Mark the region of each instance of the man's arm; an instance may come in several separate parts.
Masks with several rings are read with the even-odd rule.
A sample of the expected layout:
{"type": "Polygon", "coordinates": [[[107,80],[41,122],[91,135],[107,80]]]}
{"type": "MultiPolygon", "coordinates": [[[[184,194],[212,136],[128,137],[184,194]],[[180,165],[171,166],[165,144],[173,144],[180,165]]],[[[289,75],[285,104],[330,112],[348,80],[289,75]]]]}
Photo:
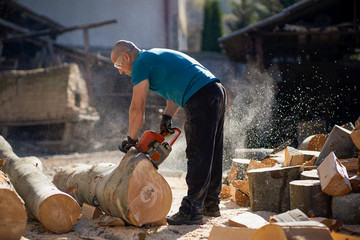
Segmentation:
{"type": "Polygon", "coordinates": [[[172,101],[167,100],[166,102],[166,104],[167,102],[166,107],[163,113],[164,115],[168,115],[169,116],[174,117],[178,111],[180,107],[172,101]]]}
{"type": "Polygon", "coordinates": [[[144,121],[145,113],[145,111],[146,99],[149,87],[149,80],[147,79],[139,83],[133,87],[132,99],[131,104],[129,110],[129,137],[134,140],[136,140],[144,121]]]}

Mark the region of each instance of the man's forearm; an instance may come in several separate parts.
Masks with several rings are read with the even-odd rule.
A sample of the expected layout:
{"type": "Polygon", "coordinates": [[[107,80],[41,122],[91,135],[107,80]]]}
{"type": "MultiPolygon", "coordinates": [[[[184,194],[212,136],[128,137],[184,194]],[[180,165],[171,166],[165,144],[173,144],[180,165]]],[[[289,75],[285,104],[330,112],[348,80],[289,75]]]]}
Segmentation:
{"type": "Polygon", "coordinates": [[[143,111],[130,108],[129,111],[129,135],[131,139],[136,140],[138,136],[144,121],[144,113],[143,111]]]}
{"type": "Polygon", "coordinates": [[[171,101],[167,100],[167,104],[165,109],[163,113],[164,114],[172,117],[175,116],[178,111],[180,107],[178,105],[171,101]]]}

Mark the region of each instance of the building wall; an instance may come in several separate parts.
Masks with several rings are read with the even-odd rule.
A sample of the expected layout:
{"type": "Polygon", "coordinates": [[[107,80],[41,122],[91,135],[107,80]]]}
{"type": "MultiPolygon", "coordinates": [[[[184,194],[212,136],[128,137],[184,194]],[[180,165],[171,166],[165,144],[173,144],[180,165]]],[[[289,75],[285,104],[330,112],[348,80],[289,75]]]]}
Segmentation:
{"type": "MultiPolygon", "coordinates": [[[[183,32],[178,30],[178,1],[170,0],[152,0],[148,1],[134,0],[30,0],[18,0],[19,3],[39,14],[47,17],[67,27],[84,24],[96,23],[112,19],[116,19],[117,23],[95,28],[89,29],[90,43],[90,47],[112,47],[117,40],[122,39],[131,40],[141,48],[162,47],[166,47],[178,49],[178,34],[183,32]]],[[[65,33],[57,37],[57,42],[63,44],[73,46],[83,46],[83,34],[81,30],[65,33]]]]}

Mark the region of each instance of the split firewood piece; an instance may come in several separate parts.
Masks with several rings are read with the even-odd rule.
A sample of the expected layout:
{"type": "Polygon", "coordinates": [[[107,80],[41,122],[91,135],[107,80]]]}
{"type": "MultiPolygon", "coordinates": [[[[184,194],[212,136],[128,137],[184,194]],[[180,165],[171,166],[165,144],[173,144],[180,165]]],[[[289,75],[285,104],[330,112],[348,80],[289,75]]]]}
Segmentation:
{"type": "Polygon", "coordinates": [[[272,168],[264,168],[256,169],[248,171],[249,186],[250,196],[250,205],[252,211],[267,211],[279,213],[289,210],[290,208],[289,183],[290,181],[299,179],[301,170],[301,166],[290,166],[292,167],[272,168]]]}
{"type": "Polygon", "coordinates": [[[102,215],[104,215],[104,214],[101,210],[96,207],[89,205],[85,203],[84,202],[81,209],[82,215],[89,219],[93,219],[98,218],[102,215]]]}
{"type": "Polygon", "coordinates": [[[276,239],[279,240],[307,239],[305,240],[331,240],[333,239],[330,232],[327,227],[323,224],[313,221],[305,221],[301,222],[289,222],[269,224],[262,227],[255,232],[250,240],[276,239]]]}
{"type": "Polygon", "coordinates": [[[324,160],[317,169],[321,185],[322,191],[331,196],[339,196],[347,194],[351,191],[351,186],[348,175],[346,169],[340,162],[332,151],[324,160]]]}
{"type": "Polygon", "coordinates": [[[23,200],[20,197],[15,190],[12,184],[8,178],[6,174],[0,171],[0,239],[20,239],[25,232],[27,220],[27,216],[23,200]]]}
{"type": "Polygon", "coordinates": [[[250,196],[249,187],[249,182],[245,180],[234,180],[232,183],[233,186],[238,189],[242,192],[248,196],[250,196]]]}
{"type": "Polygon", "coordinates": [[[246,212],[231,218],[231,219],[228,220],[228,225],[231,227],[243,227],[248,228],[257,229],[269,223],[267,221],[262,217],[257,214],[255,214],[250,212],[246,212]]]}
{"type": "Polygon", "coordinates": [[[331,219],[322,217],[318,217],[316,218],[310,218],[311,221],[316,221],[321,223],[328,227],[328,228],[331,232],[334,231],[338,231],[340,227],[342,227],[344,223],[341,221],[337,219],[331,219]]]}
{"type": "Polygon", "coordinates": [[[239,168],[236,166],[232,166],[229,171],[227,176],[226,180],[229,184],[233,181],[238,178],[238,176],[239,168]]]}
{"type": "Polygon", "coordinates": [[[293,222],[308,221],[309,219],[307,215],[305,213],[298,209],[292,209],[294,210],[287,211],[283,213],[275,215],[270,217],[269,223],[273,223],[288,222],[293,222]]]}
{"type": "Polygon", "coordinates": [[[110,216],[105,215],[101,215],[98,221],[97,220],[98,225],[103,226],[125,226],[125,222],[122,219],[110,216]]]}
{"type": "Polygon", "coordinates": [[[290,209],[299,209],[307,215],[311,217],[331,217],[330,196],[322,192],[320,182],[319,180],[295,180],[290,182],[290,209]]]}
{"type": "Polygon", "coordinates": [[[71,195],[81,204],[85,203],[97,207],[108,215],[121,218],[128,223],[137,226],[141,226],[145,224],[164,223],[166,216],[170,209],[172,200],[171,190],[167,182],[157,171],[149,159],[145,154],[139,152],[133,147],[124,157],[118,165],[107,163],[102,163],[94,165],[76,164],[62,169],[55,174],[54,179],[55,185],[65,192],[71,192],[71,195]]]}
{"type": "Polygon", "coordinates": [[[320,151],[325,143],[328,136],[328,134],[315,134],[317,135],[312,135],[307,137],[304,141],[299,144],[298,149],[301,150],[320,151]]]}
{"type": "Polygon", "coordinates": [[[345,167],[348,172],[351,171],[357,171],[358,167],[358,165],[359,159],[357,158],[349,158],[347,159],[339,159],[340,163],[345,167]]]}
{"type": "Polygon", "coordinates": [[[360,193],[360,175],[356,175],[354,176],[349,178],[349,180],[351,185],[352,191],[350,192],[356,193],[360,193]]]}
{"type": "Polygon", "coordinates": [[[351,193],[346,195],[333,197],[332,200],[332,213],[334,217],[334,218],[338,219],[342,221],[346,224],[360,224],[360,215],[359,211],[360,201],[360,193],[351,193]]]}
{"type": "Polygon", "coordinates": [[[232,199],[236,204],[240,206],[245,207],[249,206],[249,196],[232,185],[230,185],[230,191],[232,199]]]}
{"type": "Polygon", "coordinates": [[[357,121],[355,123],[355,127],[352,131],[350,135],[353,142],[355,146],[359,149],[360,149],[360,116],[357,121]]]}
{"type": "Polygon", "coordinates": [[[303,171],[300,176],[300,180],[319,180],[318,172],[317,169],[313,169],[308,171],[303,171]]]}
{"type": "Polygon", "coordinates": [[[231,187],[227,185],[223,185],[220,194],[221,199],[226,199],[231,197],[231,187]]]}
{"type": "Polygon", "coordinates": [[[318,152],[310,151],[301,151],[289,146],[288,146],[285,151],[285,157],[284,166],[291,166],[302,165],[304,162],[309,161],[315,156],[315,158],[317,154],[318,156],[318,152]]]}
{"type": "Polygon", "coordinates": [[[49,181],[46,175],[41,172],[40,161],[34,157],[20,158],[14,153],[9,143],[0,135],[0,157],[8,159],[3,167],[3,171],[8,174],[16,190],[20,196],[25,202],[26,206],[30,211],[41,223],[45,228],[53,232],[60,233],[69,232],[80,217],[80,207],[76,201],[69,195],[56,188],[54,184],[49,181]]]}
{"type": "Polygon", "coordinates": [[[326,157],[332,152],[334,152],[338,158],[343,159],[349,158],[353,157],[354,151],[354,144],[352,140],[350,135],[351,131],[348,130],[337,125],[335,125],[329,135],[319,155],[317,160],[316,165],[320,165],[325,158],[326,157]]]}

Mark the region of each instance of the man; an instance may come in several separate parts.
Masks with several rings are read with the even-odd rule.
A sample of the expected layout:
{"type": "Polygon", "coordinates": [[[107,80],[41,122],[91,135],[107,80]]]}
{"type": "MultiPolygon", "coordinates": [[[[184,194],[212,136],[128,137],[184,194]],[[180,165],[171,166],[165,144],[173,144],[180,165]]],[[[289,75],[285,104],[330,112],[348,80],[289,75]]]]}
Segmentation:
{"type": "Polygon", "coordinates": [[[203,224],[203,216],[220,216],[219,203],[219,194],[221,190],[222,172],[223,136],[224,115],[226,98],[225,89],[213,74],[194,59],[180,52],[167,49],[156,48],[148,50],[140,50],[131,41],[121,40],[114,45],[111,55],[111,59],[120,74],[131,76],[133,84],[132,99],[129,110],[129,135],[118,148],[125,153],[136,144],[139,133],[144,121],[146,98],[149,89],[166,98],[166,105],[160,125],[160,131],[169,133],[173,117],[181,106],[185,112],[185,123],[184,127],[187,146],[186,155],[188,159],[186,180],[188,187],[187,195],[183,198],[178,213],[166,219],[170,225],[191,224],[203,224]]]}

